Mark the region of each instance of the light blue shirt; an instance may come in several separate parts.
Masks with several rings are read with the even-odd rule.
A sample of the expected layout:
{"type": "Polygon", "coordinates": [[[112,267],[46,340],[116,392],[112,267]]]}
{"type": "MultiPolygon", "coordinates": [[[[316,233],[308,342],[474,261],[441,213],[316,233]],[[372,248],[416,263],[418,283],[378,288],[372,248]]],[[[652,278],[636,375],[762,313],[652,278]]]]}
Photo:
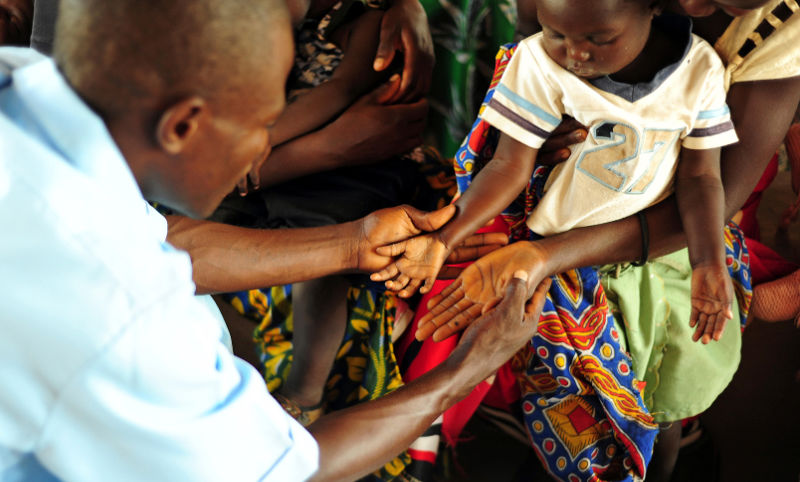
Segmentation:
{"type": "Polygon", "coordinates": [[[195,481],[304,480],[318,468],[318,447],[309,433],[288,416],[268,393],[262,379],[252,367],[231,355],[220,341],[221,329],[211,311],[195,297],[189,256],[166,243],[166,220],[148,207],[128,167],[102,121],[76,96],[50,60],[28,49],[0,48],[0,325],[0,481],[60,479],[70,481],[195,481]]]}

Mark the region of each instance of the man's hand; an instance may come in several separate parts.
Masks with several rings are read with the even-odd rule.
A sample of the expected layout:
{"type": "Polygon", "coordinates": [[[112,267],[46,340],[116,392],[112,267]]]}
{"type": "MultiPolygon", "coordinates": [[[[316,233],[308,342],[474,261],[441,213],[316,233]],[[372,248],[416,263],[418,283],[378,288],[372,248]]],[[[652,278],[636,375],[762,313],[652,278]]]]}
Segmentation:
{"type": "Polygon", "coordinates": [[[404,55],[404,64],[402,74],[402,79],[399,90],[390,98],[390,102],[406,102],[420,100],[429,91],[434,63],[433,43],[429,29],[427,15],[418,0],[396,0],[383,16],[380,35],[380,40],[373,67],[377,71],[381,71],[389,67],[394,58],[396,51],[401,51],[404,55]]]}
{"type": "Polygon", "coordinates": [[[397,207],[383,209],[375,212],[356,222],[360,223],[357,244],[355,251],[357,261],[355,265],[358,270],[368,272],[380,271],[394,261],[392,256],[379,253],[377,248],[406,240],[422,233],[435,231],[445,224],[455,214],[455,205],[449,205],[433,212],[424,212],[410,206],[405,205],[397,207]]]}
{"type": "Polygon", "coordinates": [[[720,263],[708,263],[693,267],[692,276],[691,310],[690,327],[696,328],[692,338],[694,342],[701,340],[704,345],[712,340],[719,341],[728,320],[733,318],[731,307],[734,295],[728,271],[725,265],[720,263]]]}
{"type": "Polygon", "coordinates": [[[524,271],[530,275],[530,286],[536,286],[546,275],[543,268],[546,260],[546,254],[534,243],[521,241],[499,249],[481,258],[465,269],[458,278],[440,293],[430,299],[428,303],[429,312],[421,318],[415,336],[419,341],[433,335],[435,341],[440,341],[469,326],[474,320],[497,304],[502,298],[508,284],[518,270],[524,271]]]}
{"type": "Polygon", "coordinates": [[[342,158],[338,165],[357,165],[378,162],[406,152],[422,144],[422,137],[428,110],[428,103],[424,100],[403,104],[385,105],[388,99],[399,89],[400,79],[395,76],[388,82],[380,86],[370,93],[363,96],[328,126],[323,129],[332,143],[326,148],[342,158]]]}
{"type": "Polygon", "coordinates": [[[504,291],[501,303],[478,319],[466,330],[456,350],[466,349],[473,358],[473,362],[481,364],[494,370],[509,359],[513,354],[530,341],[535,334],[538,326],[538,322],[547,292],[550,287],[550,279],[547,278],[537,285],[531,296],[530,280],[527,272],[520,270],[513,274],[504,291]]]}

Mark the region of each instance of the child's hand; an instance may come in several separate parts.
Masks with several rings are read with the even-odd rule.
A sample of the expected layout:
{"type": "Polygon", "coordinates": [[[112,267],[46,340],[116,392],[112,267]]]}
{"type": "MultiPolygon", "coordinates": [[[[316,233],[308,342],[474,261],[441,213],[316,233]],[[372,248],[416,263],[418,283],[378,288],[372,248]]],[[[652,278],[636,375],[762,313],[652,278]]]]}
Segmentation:
{"type": "Polygon", "coordinates": [[[712,340],[717,341],[721,338],[726,322],[733,317],[731,306],[734,294],[728,271],[724,264],[714,263],[695,265],[692,275],[692,290],[691,299],[692,309],[690,321],[690,327],[696,328],[693,337],[693,341],[701,340],[705,344],[712,340]]]}
{"type": "Polygon", "coordinates": [[[372,281],[386,281],[386,287],[391,290],[398,291],[400,296],[405,298],[412,296],[420,285],[425,282],[419,292],[426,293],[431,289],[438,273],[450,252],[446,245],[439,237],[437,233],[432,233],[419,236],[394,244],[377,248],[377,253],[384,256],[403,256],[399,259],[382,270],[371,275],[372,281]]]}

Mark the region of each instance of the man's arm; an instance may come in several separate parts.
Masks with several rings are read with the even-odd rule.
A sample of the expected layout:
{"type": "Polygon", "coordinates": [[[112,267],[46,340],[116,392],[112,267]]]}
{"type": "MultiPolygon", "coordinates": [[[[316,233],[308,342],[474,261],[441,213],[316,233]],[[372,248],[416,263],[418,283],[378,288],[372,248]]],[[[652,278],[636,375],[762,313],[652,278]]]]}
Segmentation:
{"type": "Polygon", "coordinates": [[[493,310],[473,324],[465,333],[458,346],[447,360],[420,378],[384,397],[324,416],[308,428],[320,446],[320,468],[313,480],[354,480],[371,472],[406,448],[444,411],[467,395],[476,385],[489,376],[504,363],[535,334],[539,316],[549,284],[549,280],[537,287],[531,301],[525,305],[530,293],[526,285],[527,274],[517,273],[505,292],[505,300],[493,310]]]}
{"type": "Polygon", "coordinates": [[[276,230],[249,229],[179,216],[168,216],[168,241],[174,246],[188,252],[192,260],[193,274],[198,293],[228,292],[303,281],[335,273],[354,270],[371,271],[382,268],[392,260],[376,253],[375,248],[441,227],[453,215],[454,209],[451,205],[430,213],[422,212],[408,205],[380,210],[354,222],[316,228],[276,230]]]}

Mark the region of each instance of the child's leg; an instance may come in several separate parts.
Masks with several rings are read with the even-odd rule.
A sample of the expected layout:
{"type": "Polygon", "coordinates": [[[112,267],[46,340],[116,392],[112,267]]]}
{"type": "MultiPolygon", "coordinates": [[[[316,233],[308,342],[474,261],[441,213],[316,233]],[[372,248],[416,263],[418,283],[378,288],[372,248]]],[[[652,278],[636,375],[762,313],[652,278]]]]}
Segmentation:
{"type": "Polygon", "coordinates": [[[317,407],[322,399],[325,385],[346,328],[346,298],[349,285],[345,278],[334,276],[294,284],[292,289],[294,325],[293,344],[293,360],[291,370],[285,385],[281,390],[282,394],[303,408],[317,407]]]}
{"type": "Polygon", "coordinates": [[[646,482],[669,482],[677,460],[681,435],[681,423],[679,421],[660,424],[660,429],[654,445],[653,456],[647,469],[646,482]]]}

